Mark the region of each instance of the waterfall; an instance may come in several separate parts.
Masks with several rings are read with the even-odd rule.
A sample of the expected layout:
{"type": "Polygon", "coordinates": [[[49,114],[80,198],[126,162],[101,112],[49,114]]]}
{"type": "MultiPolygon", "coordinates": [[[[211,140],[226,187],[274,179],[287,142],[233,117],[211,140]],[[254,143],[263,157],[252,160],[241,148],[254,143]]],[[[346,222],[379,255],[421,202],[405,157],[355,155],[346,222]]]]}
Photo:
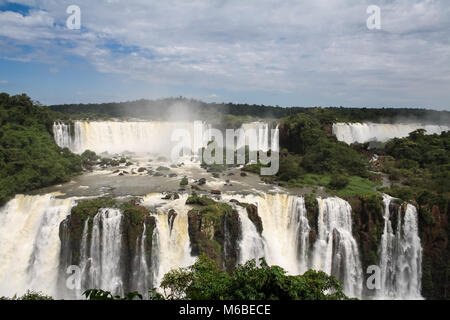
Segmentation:
{"type": "MultiPolygon", "coordinates": [[[[191,122],[174,122],[142,121],[129,122],[111,121],[75,121],[72,129],[69,124],[55,122],[53,126],[55,141],[58,146],[69,148],[72,152],[80,154],[86,150],[90,150],[99,153],[106,152],[112,154],[124,152],[149,153],[169,155],[176,145],[176,141],[171,141],[172,134],[177,130],[184,130],[189,134],[188,141],[191,150],[195,151],[207,145],[211,138],[211,125],[201,121],[191,122]],[[71,133],[73,128],[73,136],[71,133]]],[[[262,122],[243,123],[238,139],[238,148],[249,145],[248,135],[251,131],[256,133],[256,140],[258,150],[268,151],[270,134],[269,124],[262,122]]],[[[272,150],[278,150],[278,129],[272,138],[272,150]]],[[[217,141],[219,147],[223,147],[222,141],[217,141]]]]}
{"type": "Polygon", "coordinates": [[[189,140],[194,150],[206,145],[209,138],[207,134],[209,127],[204,122],[161,122],[155,121],[151,122],[147,121],[131,122],[109,121],[75,121],[73,130],[74,134],[71,137],[69,125],[58,122],[54,123],[53,130],[56,143],[61,147],[68,147],[72,152],[80,154],[86,150],[90,150],[99,153],[106,152],[112,154],[124,152],[150,153],[170,155],[170,152],[175,145],[177,141],[171,142],[172,133],[179,129],[186,130],[193,139],[195,133],[202,135],[199,140],[189,140]]]}
{"type": "Polygon", "coordinates": [[[93,220],[90,245],[90,256],[86,262],[82,261],[81,264],[85,264],[89,261],[89,267],[83,275],[82,282],[87,284],[86,290],[94,288],[110,291],[114,295],[123,295],[123,281],[121,271],[121,245],[122,239],[121,235],[122,231],[121,227],[122,217],[122,212],[118,209],[105,208],[98,211],[93,220]]]}
{"type": "Polygon", "coordinates": [[[450,130],[450,126],[431,125],[413,124],[388,124],[366,123],[334,123],[332,129],[333,133],[339,141],[342,141],[348,144],[357,143],[364,143],[372,141],[386,142],[387,141],[394,138],[402,138],[407,137],[410,133],[419,129],[423,129],[426,130],[426,134],[440,134],[443,132],[450,130]]]}
{"type": "MultiPolygon", "coordinates": [[[[81,289],[66,295],[66,289],[58,286],[58,272],[64,273],[63,282],[67,279],[59,234],[60,224],[65,248],[70,249],[64,236],[66,219],[75,203],[75,199],[57,199],[55,193],[42,196],[17,196],[0,209],[0,295],[11,296],[24,293],[29,289],[41,291],[57,298],[65,297],[80,298],[83,290],[95,288],[111,291],[115,295],[121,295],[128,291],[137,290],[145,295],[149,289],[159,286],[164,275],[171,270],[192,265],[196,260],[191,254],[188,226],[188,213],[191,207],[185,204],[187,197],[186,193],[176,200],[162,200],[163,194],[153,194],[143,197],[142,204],[152,210],[156,225],[152,235],[147,234],[148,226],[144,224],[142,235],[136,238],[136,250],[128,268],[124,263],[124,257],[127,253],[123,245],[122,214],[119,209],[101,208],[96,215],[85,220],[82,227],[79,251],[79,264],[81,271],[81,289]],[[146,239],[152,236],[151,260],[147,255],[146,239]],[[177,213],[169,220],[169,212],[173,209],[177,213]]],[[[257,206],[264,230],[260,234],[245,208],[230,202],[238,212],[241,229],[240,235],[238,263],[244,263],[249,260],[264,257],[269,265],[279,265],[292,275],[302,274],[309,269],[321,270],[342,281],[345,294],[352,297],[361,297],[363,280],[358,248],[352,233],[352,209],[346,201],[338,198],[317,199],[318,209],[316,237],[314,243],[309,243],[312,227],[309,223],[304,198],[285,194],[248,195],[222,194],[222,201],[236,200],[257,206]]],[[[422,250],[418,230],[418,215],[415,206],[407,205],[392,216],[389,209],[392,198],[384,196],[384,228],[379,249],[379,264],[381,271],[381,288],[376,294],[376,298],[420,299],[422,250]],[[392,223],[392,217],[398,217],[395,229],[392,223]]]]}
{"type": "Polygon", "coordinates": [[[250,146],[250,151],[260,151],[267,152],[268,150],[279,151],[279,133],[278,126],[272,128],[268,123],[259,121],[255,122],[246,123],[242,124],[241,129],[243,133],[239,136],[238,143],[238,149],[246,145],[250,146]],[[251,133],[255,133],[256,135],[255,148],[250,142],[249,136],[252,134],[251,133]],[[271,129],[273,129],[273,134],[271,129]]]}
{"type": "Polygon", "coordinates": [[[348,202],[338,198],[318,199],[319,208],[318,225],[318,236],[312,250],[310,249],[309,238],[311,228],[308,221],[304,198],[282,194],[264,194],[260,196],[227,196],[223,199],[235,199],[243,203],[252,203],[258,207],[258,213],[263,223],[263,232],[260,236],[253,223],[248,217],[245,208],[238,209],[242,231],[242,238],[239,244],[240,248],[240,256],[239,263],[243,263],[251,259],[265,258],[269,265],[278,265],[282,267],[290,274],[295,275],[302,274],[310,268],[323,271],[334,276],[343,282],[343,289],[346,294],[353,297],[360,297],[362,293],[362,269],[357,244],[352,234],[352,209],[348,202]]]}
{"type": "Polygon", "coordinates": [[[421,275],[422,251],[421,242],[418,233],[418,216],[416,208],[408,203],[402,220],[402,208],[400,207],[398,212],[393,214],[398,214],[396,231],[394,234],[391,221],[390,204],[393,198],[384,194],[384,218],[385,222],[384,229],[381,240],[379,265],[381,270],[381,288],[377,292],[377,298],[384,299],[394,298],[395,299],[421,299],[421,275]]]}
{"type": "Polygon", "coordinates": [[[258,213],[262,220],[263,226],[262,239],[258,240],[255,233],[256,231],[248,223],[254,224],[250,221],[247,221],[246,214],[241,214],[241,223],[248,228],[253,236],[248,236],[243,232],[243,238],[249,237],[256,246],[250,246],[246,243],[242,243],[241,250],[252,258],[259,258],[259,256],[251,256],[247,252],[260,255],[262,247],[264,250],[264,256],[270,265],[278,265],[282,267],[290,274],[300,274],[307,270],[301,266],[305,263],[300,263],[298,251],[299,214],[302,210],[297,210],[298,201],[298,197],[281,194],[265,194],[262,196],[248,196],[239,201],[255,204],[258,208],[258,213]]]}
{"type": "Polygon", "coordinates": [[[299,260],[301,273],[303,273],[308,270],[309,252],[309,236],[311,228],[310,228],[306,210],[304,198],[297,198],[295,207],[296,215],[295,214],[296,221],[292,221],[298,225],[297,230],[297,244],[299,256],[299,260]]]}
{"type": "Polygon", "coordinates": [[[391,201],[393,198],[385,194],[383,198],[384,208],[384,228],[381,240],[380,250],[379,257],[380,255],[379,264],[381,271],[381,288],[378,294],[379,297],[386,295],[387,297],[391,296],[395,296],[395,277],[394,279],[395,271],[394,251],[395,237],[390,219],[390,210],[389,208],[391,201]]]}
{"type": "Polygon", "coordinates": [[[307,271],[308,247],[308,240],[310,229],[306,214],[304,199],[299,197],[277,195],[274,200],[272,195],[268,195],[251,199],[249,196],[241,201],[250,201],[258,205],[258,212],[262,219],[264,228],[262,235],[259,234],[254,223],[249,219],[246,208],[235,206],[239,214],[242,237],[239,243],[240,251],[239,263],[244,263],[249,260],[265,257],[269,264],[278,264],[284,266],[289,273],[296,274],[301,274],[307,271]],[[263,221],[269,221],[271,218],[276,220],[269,223],[281,223],[278,228],[273,228],[263,221]],[[281,206],[277,207],[274,202],[282,199],[281,206]],[[273,208],[278,211],[270,212],[273,208]]]}
{"type": "MultiPolygon", "coordinates": [[[[90,217],[88,217],[85,222],[84,225],[82,234],[82,238],[80,246],[80,267],[81,275],[87,274],[85,273],[88,272],[89,262],[88,258],[89,256],[89,249],[88,245],[89,245],[88,241],[89,241],[88,237],[89,233],[89,225],[90,217]]],[[[81,297],[84,291],[85,290],[75,288],[75,296],[77,297],[81,297]]],[[[89,284],[85,282],[87,282],[85,276],[85,280],[83,283],[83,277],[80,284],[82,288],[86,288],[93,289],[88,287],[89,284]]]]}
{"type": "Polygon", "coordinates": [[[330,198],[324,199],[318,198],[319,211],[318,222],[318,232],[317,239],[314,245],[312,256],[312,269],[321,270],[339,279],[343,282],[343,289],[346,294],[353,297],[360,297],[362,293],[362,269],[357,244],[352,234],[352,209],[348,202],[338,198],[330,198]]]}
{"type": "Polygon", "coordinates": [[[146,233],[147,229],[146,224],[144,223],[142,235],[140,239],[140,243],[138,243],[139,238],[136,241],[136,248],[138,248],[137,254],[134,259],[133,274],[132,278],[133,286],[133,291],[138,291],[146,297],[148,295],[148,291],[153,287],[149,287],[149,284],[152,285],[152,281],[148,267],[147,263],[145,243],[147,237],[146,233]]]}
{"type": "Polygon", "coordinates": [[[53,128],[54,138],[57,145],[63,148],[68,148],[71,150],[77,149],[76,148],[73,144],[74,139],[72,138],[71,133],[71,129],[70,124],[66,124],[61,122],[55,122],[53,126],[53,128]]]}
{"type": "Polygon", "coordinates": [[[235,207],[239,214],[239,218],[241,230],[241,238],[239,242],[240,253],[239,255],[238,264],[242,264],[250,260],[254,259],[259,262],[259,259],[264,257],[265,245],[264,240],[258,232],[254,224],[248,217],[246,209],[240,206],[235,206],[235,207]]]}
{"type": "Polygon", "coordinates": [[[30,196],[18,195],[0,210],[0,296],[11,296],[15,294],[22,295],[28,290],[40,291],[48,295],[57,296],[57,283],[59,268],[60,249],[59,226],[69,213],[74,203],[73,199],[56,199],[57,194],[48,194],[41,196],[30,196]]]}
{"type": "Polygon", "coordinates": [[[298,199],[297,197],[281,194],[267,195],[258,199],[258,212],[263,222],[264,229],[262,234],[266,242],[265,251],[266,258],[269,264],[282,266],[289,274],[300,274],[307,270],[301,268],[304,262],[300,263],[298,253],[298,243],[299,219],[298,215],[301,210],[297,210],[298,199]]]}
{"type": "Polygon", "coordinates": [[[158,213],[154,215],[156,219],[156,227],[153,238],[152,257],[153,262],[152,271],[154,280],[153,285],[157,287],[166,273],[173,269],[190,266],[195,262],[196,258],[191,256],[190,242],[188,230],[188,212],[191,208],[186,205],[187,195],[182,195],[179,200],[167,201],[161,200],[162,194],[152,194],[144,197],[142,204],[146,206],[154,207],[158,213]],[[172,229],[168,218],[168,213],[172,208],[178,214],[172,221],[172,229]]]}

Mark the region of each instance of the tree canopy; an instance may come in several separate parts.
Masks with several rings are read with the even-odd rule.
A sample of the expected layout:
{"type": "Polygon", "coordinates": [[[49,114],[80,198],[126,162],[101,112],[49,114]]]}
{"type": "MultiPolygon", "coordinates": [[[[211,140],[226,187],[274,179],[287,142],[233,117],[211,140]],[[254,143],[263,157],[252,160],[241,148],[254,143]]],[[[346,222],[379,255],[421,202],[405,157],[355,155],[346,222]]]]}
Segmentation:
{"type": "Polygon", "coordinates": [[[0,99],[0,206],[8,200],[15,194],[68,181],[71,176],[81,172],[81,158],[67,150],[57,146],[52,136],[53,114],[50,109],[34,104],[30,98],[25,95],[10,96],[2,92],[0,99]]]}

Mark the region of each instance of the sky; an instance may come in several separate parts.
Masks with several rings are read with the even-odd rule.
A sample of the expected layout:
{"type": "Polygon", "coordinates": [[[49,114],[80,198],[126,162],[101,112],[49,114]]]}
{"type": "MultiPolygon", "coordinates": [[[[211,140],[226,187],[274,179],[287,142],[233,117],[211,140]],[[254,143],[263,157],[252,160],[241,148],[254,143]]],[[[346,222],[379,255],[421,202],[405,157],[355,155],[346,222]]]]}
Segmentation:
{"type": "Polygon", "coordinates": [[[46,105],[68,103],[90,103],[184,96],[210,102],[228,102],[288,106],[400,107],[427,108],[450,111],[450,1],[444,0],[226,0],[28,0],[8,1],[0,0],[0,91],[12,94],[24,93],[46,105]],[[71,5],[79,6],[81,14],[81,28],[73,31],[65,23],[70,16],[66,9],[71,5]],[[369,4],[380,7],[381,29],[369,29],[366,22],[370,15],[366,12],[369,4]]]}

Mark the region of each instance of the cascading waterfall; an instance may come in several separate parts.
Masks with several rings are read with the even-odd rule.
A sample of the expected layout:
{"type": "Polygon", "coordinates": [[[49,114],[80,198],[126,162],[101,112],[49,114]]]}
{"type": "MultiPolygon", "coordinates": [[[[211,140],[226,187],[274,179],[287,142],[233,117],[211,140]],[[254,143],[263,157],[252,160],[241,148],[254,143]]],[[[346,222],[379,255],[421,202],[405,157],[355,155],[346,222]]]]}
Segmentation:
{"type": "Polygon", "coordinates": [[[390,210],[389,208],[391,201],[393,198],[388,195],[383,195],[384,211],[384,228],[381,240],[380,251],[380,259],[379,264],[381,271],[381,287],[378,296],[394,296],[395,292],[394,288],[395,280],[394,276],[395,274],[395,269],[394,252],[395,236],[390,219],[390,210]]]}
{"type": "MultiPolygon", "coordinates": [[[[188,195],[182,195],[179,199],[171,201],[162,200],[162,194],[152,194],[143,198],[142,204],[152,209],[156,224],[152,235],[146,233],[148,226],[144,224],[144,231],[136,240],[136,251],[129,271],[123,265],[124,249],[123,245],[122,214],[120,210],[104,208],[84,222],[81,238],[79,257],[81,273],[81,289],[68,294],[63,287],[58,289],[58,272],[65,272],[63,262],[60,258],[61,244],[58,233],[61,225],[75,203],[75,199],[57,199],[55,194],[40,196],[17,196],[0,210],[0,295],[22,294],[29,289],[38,290],[55,297],[80,298],[84,289],[97,288],[110,291],[114,294],[122,294],[130,288],[146,294],[150,288],[158,287],[164,275],[172,269],[192,265],[196,259],[191,254],[187,214],[191,208],[185,204],[188,195]],[[146,239],[152,237],[151,260],[147,256],[146,239]],[[169,222],[168,214],[172,208],[178,214],[169,222]],[[127,282],[128,274],[132,275],[131,284],[127,282]]],[[[351,206],[345,201],[338,198],[318,199],[318,211],[316,237],[314,243],[309,243],[311,231],[303,198],[284,194],[243,195],[223,194],[223,201],[235,199],[241,202],[256,205],[263,225],[262,235],[257,230],[244,207],[232,204],[238,212],[241,226],[238,263],[243,263],[251,259],[265,258],[270,265],[279,265],[292,274],[301,274],[310,269],[321,270],[342,280],[345,294],[354,297],[361,297],[363,278],[357,245],[352,235],[352,225],[351,206]]],[[[398,212],[398,225],[394,233],[389,208],[392,199],[385,195],[385,226],[380,245],[380,267],[382,271],[382,286],[375,298],[420,299],[421,264],[422,250],[418,233],[417,211],[413,205],[406,205],[403,211],[398,212]]]]}
{"type": "MultiPolygon", "coordinates": [[[[286,261],[282,264],[293,274],[301,274],[307,271],[308,249],[308,240],[310,229],[306,214],[304,199],[300,197],[284,196],[280,198],[286,201],[287,204],[280,210],[286,214],[282,217],[274,217],[280,222],[284,224],[279,227],[285,227],[285,231],[279,230],[273,230],[268,226],[267,231],[263,231],[262,235],[259,234],[254,224],[249,218],[246,209],[239,206],[234,206],[238,210],[242,234],[242,238],[240,241],[240,252],[239,263],[244,263],[249,260],[265,257],[270,264],[282,263],[283,257],[279,256],[280,248],[287,245],[290,247],[280,254],[284,255],[291,259],[295,257],[293,263],[297,266],[289,265],[286,261]],[[288,232],[285,232],[287,228],[288,232]]],[[[263,220],[263,227],[267,226],[264,221],[270,219],[270,211],[265,214],[263,207],[270,210],[273,205],[272,200],[266,201],[272,196],[268,195],[265,199],[261,198],[252,199],[259,205],[258,211],[263,220]]],[[[252,201],[248,197],[242,201],[252,201]]]]}
{"type": "Polygon", "coordinates": [[[89,225],[90,217],[88,217],[84,224],[81,243],[80,246],[80,269],[82,277],[80,283],[80,288],[75,288],[75,297],[81,297],[84,291],[83,292],[82,288],[89,288],[89,285],[87,277],[85,277],[83,282],[83,276],[88,272],[88,268],[90,264],[89,255],[88,239],[89,233],[89,225]]]}
{"type": "Polygon", "coordinates": [[[388,124],[366,123],[334,123],[332,129],[333,133],[339,141],[342,141],[348,144],[357,143],[364,143],[374,141],[384,142],[394,138],[402,138],[407,137],[410,133],[419,129],[423,129],[426,130],[426,134],[440,134],[443,132],[450,130],[450,126],[413,124],[388,124]]]}
{"type": "Polygon", "coordinates": [[[73,136],[71,134],[70,125],[58,122],[54,123],[53,130],[56,143],[61,147],[66,147],[75,153],[81,153],[86,150],[90,150],[99,153],[106,152],[112,154],[124,152],[126,151],[140,153],[153,153],[169,155],[172,148],[176,145],[177,141],[171,142],[172,134],[177,130],[184,130],[189,133],[191,138],[190,143],[195,151],[207,144],[209,138],[208,134],[209,126],[203,122],[161,122],[155,121],[151,122],[147,121],[131,122],[109,121],[74,121],[73,136]],[[197,140],[194,139],[195,133],[201,137],[197,140]]]}
{"type": "Polygon", "coordinates": [[[255,225],[253,223],[248,217],[247,213],[245,208],[240,207],[236,207],[239,213],[239,217],[241,230],[242,238],[239,243],[240,253],[238,263],[242,264],[252,259],[259,261],[259,259],[264,257],[265,253],[265,245],[264,240],[258,232],[255,225]]]}
{"type": "Polygon", "coordinates": [[[398,213],[392,213],[398,215],[396,232],[394,233],[391,220],[390,204],[393,198],[384,194],[384,215],[385,225],[381,240],[379,265],[381,270],[381,288],[377,292],[377,298],[384,299],[388,298],[405,299],[422,299],[421,294],[421,275],[422,251],[421,242],[418,233],[418,216],[416,208],[408,203],[402,220],[401,206],[398,213]]]}
{"type": "Polygon", "coordinates": [[[240,218],[242,227],[243,239],[241,242],[241,262],[250,259],[258,259],[262,257],[261,252],[270,265],[278,265],[282,267],[291,274],[300,274],[306,271],[299,262],[298,249],[299,214],[302,210],[297,210],[298,197],[281,194],[272,195],[268,194],[263,196],[254,196],[250,195],[238,200],[242,202],[255,204],[258,208],[258,213],[262,220],[263,226],[262,238],[257,232],[255,227],[248,217],[246,211],[241,211],[240,218]],[[245,242],[248,239],[250,243],[245,242]]]}
{"type": "Polygon", "coordinates": [[[147,237],[146,233],[147,229],[145,222],[144,224],[143,231],[139,244],[138,241],[139,239],[136,240],[136,248],[138,248],[138,251],[134,260],[133,274],[132,278],[134,290],[139,292],[146,296],[150,288],[148,284],[153,284],[147,263],[145,243],[147,237]]]}
{"type": "Polygon", "coordinates": [[[264,229],[262,234],[266,242],[265,251],[266,258],[269,264],[283,266],[285,270],[291,274],[303,274],[306,270],[305,265],[305,261],[301,261],[298,254],[299,242],[299,215],[305,212],[304,203],[298,197],[281,194],[276,194],[258,198],[258,212],[260,215],[263,223],[264,229]]]}
{"type": "Polygon", "coordinates": [[[309,261],[309,236],[311,229],[307,216],[307,210],[306,212],[305,202],[304,198],[297,198],[295,207],[296,215],[295,214],[296,221],[292,221],[298,225],[297,230],[297,243],[301,273],[304,273],[309,267],[307,261],[309,261]]]}
{"type": "MultiPolygon", "coordinates": [[[[422,250],[420,237],[418,235],[418,215],[416,207],[410,204],[407,204],[403,225],[401,229],[402,231],[401,239],[399,242],[400,263],[399,270],[400,271],[398,292],[400,292],[400,296],[412,298],[422,298],[420,293],[421,291],[421,282],[422,272],[421,268],[422,262],[422,250]]],[[[400,226],[400,220],[399,222],[399,228],[400,226]]]]}
{"type": "Polygon", "coordinates": [[[318,220],[318,235],[312,252],[311,267],[316,270],[321,270],[340,279],[343,283],[344,292],[348,295],[354,297],[360,297],[362,293],[362,269],[357,244],[352,234],[352,209],[349,203],[339,198],[330,198],[324,199],[318,198],[319,211],[318,220]]]}
{"type": "Polygon", "coordinates": [[[82,283],[88,284],[85,289],[97,288],[109,291],[116,295],[123,295],[123,284],[124,286],[121,270],[121,232],[122,212],[118,209],[105,208],[98,211],[93,220],[90,245],[90,256],[86,262],[82,261],[82,265],[89,263],[89,265],[82,277],[82,283]]]}
{"type": "Polygon", "coordinates": [[[304,273],[310,268],[323,271],[341,280],[346,294],[353,297],[360,297],[362,293],[362,269],[357,244],[352,234],[352,209],[348,202],[338,198],[317,199],[319,205],[318,228],[318,236],[311,251],[309,241],[311,228],[308,221],[304,198],[282,194],[266,194],[262,196],[226,197],[228,200],[232,198],[245,203],[252,203],[258,206],[258,213],[263,223],[263,229],[262,236],[258,234],[256,228],[248,217],[245,209],[239,209],[242,232],[242,238],[240,242],[240,263],[253,259],[264,257],[270,265],[278,265],[282,267],[289,273],[295,275],[304,273]]]}
{"type": "Polygon", "coordinates": [[[74,140],[71,134],[71,126],[70,124],[66,124],[62,122],[55,122],[53,126],[53,130],[55,141],[57,145],[64,148],[65,147],[69,148],[71,150],[75,150],[76,148],[74,145],[74,140]]]}
{"type": "Polygon", "coordinates": [[[155,216],[156,220],[156,228],[154,232],[152,252],[152,260],[153,286],[158,287],[164,275],[171,270],[175,268],[186,267],[195,263],[195,257],[191,256],[189,233],[188,232],[188,212],[191,208],[186,205],[187,195],[183,195],[179,199],[168,202],[161,201],[162,194],[152,194],[144,197],[142,204],[156,209],[157,213],[155,216]],[[172,229],[170,225],[167,214],[172,208],[177,214],[176,218],[172,221],[172,229]]]}
{"type": "Polygon", "coordinates": [[[73,199],[56,199],[57,194],[48,194],[41,196],[30,196],[18,195],[0,210],[0,296],[10,296],[23,294],[28,290],[40,291],[49,295],[58,296],[57,285],[60,253],[59,226],[69,213],[74,203],[73,199]]]}

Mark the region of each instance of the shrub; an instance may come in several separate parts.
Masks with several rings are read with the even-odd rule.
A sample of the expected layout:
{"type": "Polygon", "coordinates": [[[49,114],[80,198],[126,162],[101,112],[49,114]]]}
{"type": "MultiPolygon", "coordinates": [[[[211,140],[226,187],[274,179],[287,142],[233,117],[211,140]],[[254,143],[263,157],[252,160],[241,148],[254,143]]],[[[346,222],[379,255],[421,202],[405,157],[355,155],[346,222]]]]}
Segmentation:
{"type": "Polygon", "coordinates": [[[336,174],[338,175],[332,175],[331,178],[330,183],[329,181],[328,187],[335,190],[339,190],[343,189],[348,185],[350,181],[348,177],[347,176],[336,174]]]}

